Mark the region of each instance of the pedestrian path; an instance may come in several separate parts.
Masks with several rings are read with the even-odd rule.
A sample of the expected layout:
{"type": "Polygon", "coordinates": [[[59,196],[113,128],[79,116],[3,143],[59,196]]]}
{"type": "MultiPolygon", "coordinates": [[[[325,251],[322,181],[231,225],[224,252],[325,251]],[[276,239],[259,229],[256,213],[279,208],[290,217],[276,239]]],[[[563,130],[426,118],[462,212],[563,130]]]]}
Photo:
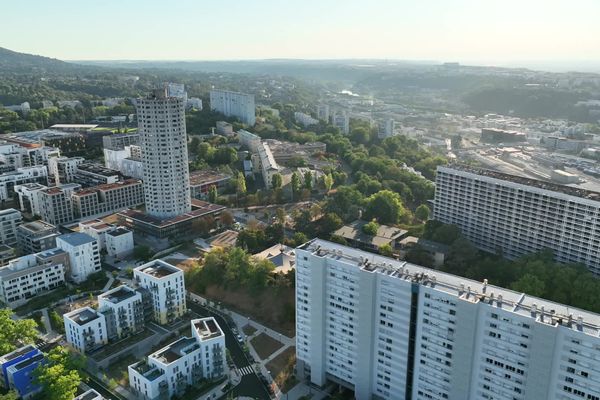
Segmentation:
{"type": "Polygon", "coordinates": [[[248,366],[240,368],[237,370],[240,375],[240,376],[251,375],[249,374],[254,374],[255,372],[252,366],[248,366]]]}

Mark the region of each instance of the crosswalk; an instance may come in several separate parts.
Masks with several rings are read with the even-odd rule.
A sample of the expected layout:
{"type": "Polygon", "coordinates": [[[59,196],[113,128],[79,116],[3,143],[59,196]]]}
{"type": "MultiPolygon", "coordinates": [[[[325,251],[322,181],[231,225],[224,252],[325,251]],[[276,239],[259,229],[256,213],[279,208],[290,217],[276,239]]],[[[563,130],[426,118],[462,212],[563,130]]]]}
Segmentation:
{"type": "Polygon", "coordinates": [[[252,366],[247,366],[245,367],[240,368],[236,371],[242,376],[248,375],[250,374],[254,374],[255,372],[252,366]]]}

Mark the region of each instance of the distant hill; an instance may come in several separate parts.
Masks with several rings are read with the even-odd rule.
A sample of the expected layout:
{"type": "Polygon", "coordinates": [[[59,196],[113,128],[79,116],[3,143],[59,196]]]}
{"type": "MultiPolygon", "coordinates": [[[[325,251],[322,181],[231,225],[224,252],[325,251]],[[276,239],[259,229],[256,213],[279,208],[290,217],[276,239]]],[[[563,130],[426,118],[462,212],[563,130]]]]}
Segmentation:
{"type": "Polygon", "coordinates": [[[29,73],[43,72],[48,73],[59,73],[76,70],[77,69],[88,69],[88,67],[62,61],[57,59],[36,55],[16,52],[5,48],[0,47],[0,71],[6,72],[29,73]]]}

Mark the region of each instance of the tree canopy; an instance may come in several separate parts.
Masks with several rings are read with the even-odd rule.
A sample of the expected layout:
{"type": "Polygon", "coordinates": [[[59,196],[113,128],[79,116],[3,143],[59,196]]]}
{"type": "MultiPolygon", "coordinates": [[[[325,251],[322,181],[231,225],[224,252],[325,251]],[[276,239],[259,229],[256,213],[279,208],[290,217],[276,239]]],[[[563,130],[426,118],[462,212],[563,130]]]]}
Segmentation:
{"type": "Polygon", "coordinates": [[[6,354],[23,345],[33,343],[40,333],[36,330],[37,324],[33,319],[13,319],[13,311],[7,308],[0,309],[0,354],[6,354]]]}

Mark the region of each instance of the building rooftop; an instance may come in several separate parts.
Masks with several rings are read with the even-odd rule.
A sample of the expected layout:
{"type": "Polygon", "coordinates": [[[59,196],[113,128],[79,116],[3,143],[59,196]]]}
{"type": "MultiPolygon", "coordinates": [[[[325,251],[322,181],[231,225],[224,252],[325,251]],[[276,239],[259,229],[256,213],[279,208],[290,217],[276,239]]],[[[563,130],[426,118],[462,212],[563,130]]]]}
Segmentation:
{"type": "Polygon", "coordinates": [[[89,307],[84,307],[63,315],[65,317],[70,319],[79,325],[84,325],[99,318],[99,313],[95,310],[89,307]]]}
{"type": "Polygon", "coordinates": [[[199,348],[199,346],[195,339],[186,337],[182,337],[174,342],[147,357],[153,358],[160,362],[164,364],[169,364],[177,360],[195,350],[199,348]]]}
{"type": "Polygon", "coordinates": [[[210,170],[203,170],[201,171],[195,171],[190,173],[189,176],[190,186],[197,186],[204,185],[208,183],[221,181],[224,180],[231,179],[231,175],[220,173],[216,171],[210,170]]]}
{"type": "Polygon", "coordinates": [[[201,340],[208,340],[213,338],[222,336],[223,332],[213,317],[208,317],[210,318],[205,318],[193,320],[191,322],[198,335],[201,340]]]}
{"type": "Polygon", "coordinates": [[[99,125],[91,124],[55,124],[50,127],[50,129],[80,129],[87,130],[96,128],[99,125]]]}
{"type": "Polygon", "coordinates": [[[78,246],[97,241],[92,237],[84,233],[75,232],[73,233],[65,234],[58,237],[57,240],[59,239],[73,246],[78,246]]]}
{"type": "Polygon", "coordinates": [[[86,172],[107,177],[115,176],[116,175],[120,175],[119,171],[107,168],[99,164],[93,163],[84,163],[77,166],[77,170],[86,172]]]}
{"type": "Polygon", "coordinates": [[[0,364],[2,364],[8,361],[14,360],[14,359],[22,356],[30,352],[37,350],[37,348],[33,345],[26,345],[13,351],[0,357],[0,364]]]}
{"type": "Polygon", "coordinates": [[[75,196],[83,196],[92,194],[96,194],[103,191],[107,191],[121,188],[132,185],[140,185],[143,183],[137,179],[126,179],[119,182],[103,184],[81,190],[73,194],[75,196]]]}
{"type": "Polygon", "coordinates": [[[99,300],[101,298],[106,300],[114,304],[117,304],[132,297],[136,296],[137,292],[133,289],[125,285],[121,285],[121,286],[103,293],[98,296],[99,300]]]}
{"type": "Polygon", "coordinates": [[[379,225],[376,235],[371,236],[363,232],[363,226],[369,222],[358,220],[338,229],[334,234],[349,240],[370,244],[377,247],[389,244],[393,241],[407,234],[409,231],[386,225],[379,225]]]}
{"type": "Polygon", "coordinates": [[[181,271],[182,270],[162,260],[153,260],[153,261],[138,267],[135,270],[148,275],[158,278],[162,278],[181,271]]]}
{"type": "Polygon", "coordinates": [[[161,369],[149,364],[145,361],[140,361],[129,366],[130,367],[142,375],[151,382],[163,375],[165,373],[161,369]]]}
{"type": "Polygon", "coordinates": [[[149,215],[139,210],[134,210],[130,209],[118,213],[124,217],[134,219],[143,223],[151,225],[158,228],[163,228],[192,219],[219,212],[226,209],[226,207],[221,205],[206,202],[195,199],[192,199],[192,211],[177,216],[172,218],[164,219],[160,219],[149,215]]]}
{"type": "Polygon", "coordinates": [[[0,216],[2,216],[14,214],[21,214],[20,211],[17,210],[13,208],[8,208],[10,209],[6,209],[0,210],[0,216]]]}
{"type": "Polygon", "coordinates": [[[508,174],[486,169],[473,167],[462,164],[450,164],[450,165],[438,167],[438,171],[445,169],[460,171],[514,183],[537,188],[548,191],[561,193],[572,196],[595,201],[600,201],[600,192],[598,192],[561,185],[554,183],[508,174]]]}
{"type": "Polygon", "coordinates": [[[314,239],[297,248],[310,252],[316,256],[345,262],[369,273],[377,273],[430,287],[436,290],[450,294],[465,301],[475,303],[482,302],[530,318],[535,321],[556,327],[561,326],[593,336],[600,336],[600,315],[595,313],[521,293],[489,284],[486,280],[481,282],[446,273],[436,270],[389,258],[319,239],[314,239]]]}
{"type": "Polygon", "coordinates": [[[74,400],[101,400],[105,398],[99,393],[93,389],[89,389],[83,393],[73,399],[74,400]]]}
{"type": "Polygon", "coordinates": [[[44,358],[44,354],[40,352],[40,353],[34,355],[34,356],[17,363],[11,366],[7,369],[13,373],[25,368],[31,365],[32,364],[37,363],[43,360],[44,358]]]}
{"type": "Polygon", "coordinates": [[[131,231],[123,227],[119,227],[115,229],[106,233],[109,235],[115,237],[121,236],[127,234],[131,232],[131,231]]]}
{"type": "Polygon", "coordinates": [[[32,234],[58,232],[57,228],[53,225],[48,223],[41,220],[36,220],[38,221],[34,221],[22,224],[19,227],[20,230],[25,231],[32,234]]]}

